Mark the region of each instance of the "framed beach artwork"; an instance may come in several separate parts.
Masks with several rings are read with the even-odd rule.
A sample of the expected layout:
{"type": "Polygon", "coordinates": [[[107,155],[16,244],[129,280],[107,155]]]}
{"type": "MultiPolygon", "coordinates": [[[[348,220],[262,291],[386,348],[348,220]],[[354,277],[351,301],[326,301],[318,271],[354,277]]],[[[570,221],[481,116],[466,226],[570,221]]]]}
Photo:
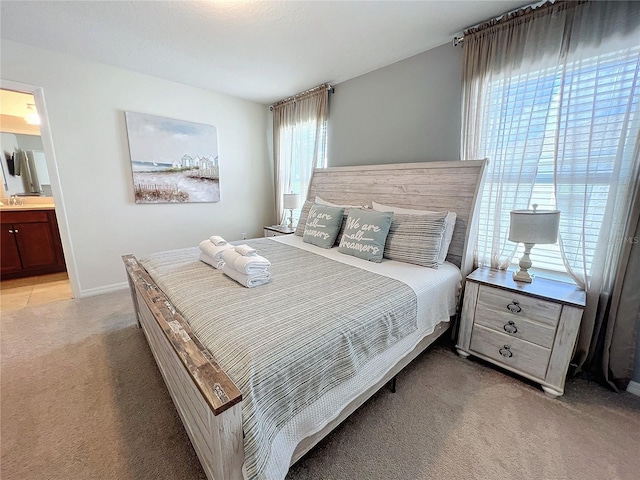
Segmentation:
{"type": "Polygon", "coordinates": [[[151,115],[125,111],[125,116],[131,162],[136,203],[176,203],[199,202],[218,202],[220,198],[217,128],[214,126],[172,119],[151,115]]]}

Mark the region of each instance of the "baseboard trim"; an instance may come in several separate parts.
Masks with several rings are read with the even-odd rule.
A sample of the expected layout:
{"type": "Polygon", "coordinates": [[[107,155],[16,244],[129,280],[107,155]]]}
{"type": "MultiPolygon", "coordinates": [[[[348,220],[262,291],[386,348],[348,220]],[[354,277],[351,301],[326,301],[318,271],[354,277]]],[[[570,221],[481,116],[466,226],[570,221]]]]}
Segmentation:
{"type": "Polygon", "coordinates": [[[626,391],[637,396],[640,396],[640,383],[634,381],[630,381],[627,387],[626,391]]]}
{"type": "Polygon", "coordinates": [[[121,283],[113,284],[105,286],[89,289],[81,290],[80,294],[80,298],[84,298],[117,291],[129,288],[128,282],[123,282],[121,283]]]}

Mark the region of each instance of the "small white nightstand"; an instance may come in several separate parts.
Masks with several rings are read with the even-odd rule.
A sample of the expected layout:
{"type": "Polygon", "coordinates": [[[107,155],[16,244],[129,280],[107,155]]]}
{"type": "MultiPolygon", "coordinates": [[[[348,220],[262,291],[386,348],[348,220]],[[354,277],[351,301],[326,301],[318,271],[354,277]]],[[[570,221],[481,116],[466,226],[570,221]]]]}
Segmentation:
{"type": "Polygon", "coordinates": [[[280,225],[273,226],[263,226],[264,237],[272,237],[292,234],[295,233],[295,228],[291,230],[288,226],[280,225]]]}
{"type": "Polygon", "coordinates": [[[586,301],[586,293],[574,285],[537,277],[532,283],[513,282],[511,272],[480,268],[467,277],[457,346],[457,352],[465,358],[471,354],[539,383],[549,396],[556,397],[563,394],[566,374],[573,351],[586,301]]]}

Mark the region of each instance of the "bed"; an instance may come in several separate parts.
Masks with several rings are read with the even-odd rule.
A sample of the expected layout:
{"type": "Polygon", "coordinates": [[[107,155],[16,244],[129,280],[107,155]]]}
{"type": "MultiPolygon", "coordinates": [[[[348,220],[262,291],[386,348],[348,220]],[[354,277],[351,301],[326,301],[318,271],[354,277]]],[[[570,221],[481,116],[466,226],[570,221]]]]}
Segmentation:
{"type": "Polygon", "coordinates": [[[457,218],[446,260],[437,270],[391,260],[377,264],[305,243],[296,235],[246,241],[272,261],[273,283],[251,289],[241,287],[197,259],[197,247],[155,254],[139,261],[132,255],[123,256],[137,317],[203,468],[210,479],[283,478],[288,468],[447,330],[458,307],[463,279],[473,268],[473,219],[485,161],[467,161],[326,168],[315,170],[307,197],[311,202],[318,197],[337,204],[368,205],[372,202],[406,208],[456,212],[457,218]],[[348,359],[337,346],[350,352],[348,359]]]}

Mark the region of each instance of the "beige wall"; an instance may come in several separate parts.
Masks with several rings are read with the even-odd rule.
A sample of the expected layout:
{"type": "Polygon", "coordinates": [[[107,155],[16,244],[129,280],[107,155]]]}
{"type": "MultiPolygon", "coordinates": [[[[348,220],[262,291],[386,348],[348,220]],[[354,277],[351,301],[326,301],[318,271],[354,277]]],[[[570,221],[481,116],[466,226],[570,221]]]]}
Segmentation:
{"type": "Polygon", "coordinates": [[[125,275],[120,256],[131,252],[141,257],[156,251],[193,246],[210,235],[219,234],[230,240],[241,238],[241,232],[247,232],[251,236],[260,236],[263,225],[272,223],[275,216],[273,196],[272,164],[267,149],[266,133],[268,109],[263,105],[48,51],[9,41],[2,40],[1,79],[35,85],[43,88],[50,129],[55,155],[47,160],[51,175],[59,174],[59,185],[53,178],[52,184],[68,265],[72,262],[74,293],[84,296],[124,287],[125,275]],[[140,205],[134,203],[130,162],[124,116],[126,110],[213,125],[218,129],[221,199],[220,203],[140,205]]]}

